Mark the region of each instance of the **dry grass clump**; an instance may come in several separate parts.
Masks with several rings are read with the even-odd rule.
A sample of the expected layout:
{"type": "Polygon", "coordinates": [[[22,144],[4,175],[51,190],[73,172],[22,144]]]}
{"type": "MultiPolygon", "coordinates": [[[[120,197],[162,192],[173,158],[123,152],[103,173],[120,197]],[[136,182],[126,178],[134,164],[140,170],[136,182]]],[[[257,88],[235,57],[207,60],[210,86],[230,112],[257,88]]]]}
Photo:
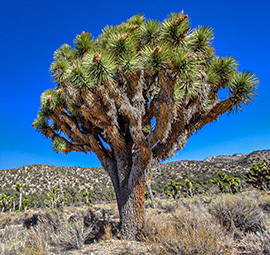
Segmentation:
{"type": "Polygon", "coordinates": [[[233,195],[225,194],[227,195],[220,196],[213,200],[209,206],[209,210],[210,214],[214,216],[218,221],[221,225],[225,227],[227,231],[233,232],[237,229],[245,233],[250,232],[264,231],[266,228],[265,224],[266,220],[266,216],[261,208],[257,199],[243,195],[233,195]]]}
{"type": "Polygon", "coordinates": [[[270,254],[270,221],[268,221],[266,226],[266,230],[262,232],[251,233],[253,232],[248,233],[238,246],[239,250],[243,251],[245,253],[243,254],[256,255],[263,255],[270,254]]]}
{"type": "Polygon", "coordinates": [[[265,194],[264,194],[259,198],[259,202],[260,206],[263,210],[264,212],[269,213],[270,213],[270,192],[269,192],[265,194]]]}
{"type": "Polygon", "coordinates": [[[145,223],[141,239],[147,243],[152,245],[152,253],[157,254],[203,254],[207,255],[216,254],[230,254],[230,250],[226,244],[227,242],[222,228],[217,224],[215,220],[208,212],[202,204],[199,202],[197,203],[179,203],[176,209],[170,213],[162,211],[149,210],[146,215],[145,223]]]}
{"type": "Polygon", "coordinates": [[[74,220],[68,220],[62,219],[61,221],[57,218],[52,219],[49,214],[42,217],[38,225],[31,228],[27,231],[29,247],[37,249],[37,254],[47,254],[48,250],[50,246],[55,247],[60,250],[63,251],[74,249],[81,249],[84,244],[85,238],[88,232],[86,231],[91,231],[91,228],[85,228],[82,218],[74,220]]]}
{"type": "Polygon", "coordinates": [[[5,228],[0,231],[0,254],[9,255],[13,255],[15,254],[14,249],[19,255],[22,252],[25,244],[26,238],[22,227],[14,226],[10,225],[12,226],[5,226],[5,228]]]}
{"type": "Polygon", "coordinates": [[[86,226],[83,215],[67,217],[60,212],[56,210],[50,211],[44,214],[39,217],[39,221],[37,225],[32,227],[26,232],[27,238],[28,249],[35,250],[37,254],[47,254],[49,247],[53,247],[53,250],[64,251],[75,249],[75,250],[79,250],[83,248],[87,235],[92,231],[93,227],[89,224],[86,226]]]}

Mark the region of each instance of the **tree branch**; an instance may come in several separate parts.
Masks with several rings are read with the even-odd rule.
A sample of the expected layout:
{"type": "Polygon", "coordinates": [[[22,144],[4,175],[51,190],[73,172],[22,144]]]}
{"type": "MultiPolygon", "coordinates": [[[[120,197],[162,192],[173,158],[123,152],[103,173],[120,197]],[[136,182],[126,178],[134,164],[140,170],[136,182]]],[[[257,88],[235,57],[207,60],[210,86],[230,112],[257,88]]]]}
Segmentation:
{"type": "Polygon", "coordinates": [[[200,112],[196,112],[191,116],[189,121],[183,122],[179,119],[174,121],[172,125],[172,130],[169,134],[167,139],[163,142],[159,142],[153,149],[153,158],[158,161],[162,159],[164,160],[174,155],[177,150],[183,148],[188,138],[195,132],[201,128],[208,123],[213,121],[217,119],[220,115],[225,113],[227,111],[232,107],[231,98],[225,100],[217,103],[207,112],[202,115],[200,112]]]}
{"type": "Polygon", "coordinates": [[[164,71],[159,71],[159,79],[160,91],[154,103],[155,107],[155,113],[156,119],[155,128],[149,137],[149,143],[151,147],[153,146],[160,140],[166,139],[171,128],[171,123],[175,114],[173,109],[174,103],[174,87],[176,80],[171,78],[169,74],[164,71]]]}

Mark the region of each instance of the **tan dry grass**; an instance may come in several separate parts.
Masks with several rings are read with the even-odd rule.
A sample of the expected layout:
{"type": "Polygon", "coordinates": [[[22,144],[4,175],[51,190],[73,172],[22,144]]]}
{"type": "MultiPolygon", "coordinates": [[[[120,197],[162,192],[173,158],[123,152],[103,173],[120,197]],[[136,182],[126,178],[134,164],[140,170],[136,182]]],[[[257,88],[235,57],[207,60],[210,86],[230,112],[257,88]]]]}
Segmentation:
{"type": "Polygon", "coordinates": [[[146,215],[145,223],[141,239],[148,244],[152,244],[152,252],[155,254],[203,254],[207,255],[216,254],[231,254],[231,251],[229,247],[229,240],[227,240],[221,227],[217,224],[215,220],[207,211],[202,204],[187,204],[179,203],[173,212],[170,213],[162,211],[149,210],[146,215]]]}

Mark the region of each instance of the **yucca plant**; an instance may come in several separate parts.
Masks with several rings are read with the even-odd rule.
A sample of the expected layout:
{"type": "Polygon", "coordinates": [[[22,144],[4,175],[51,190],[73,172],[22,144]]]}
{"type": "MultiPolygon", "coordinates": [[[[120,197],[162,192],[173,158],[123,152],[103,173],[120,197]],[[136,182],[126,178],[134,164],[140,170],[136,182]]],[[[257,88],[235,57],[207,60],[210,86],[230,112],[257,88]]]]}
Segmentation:
{"type": "Polygon", "coordinates": [[[88,153],[94,152],[111,178],[114,187],[120,214],[121,232],[124,238],[135,239],[143,224],[146,180],[146,174],[152,165],[173,156],[177,150],[182,149],[190,136],[209,122],[216,121],[221,114],[241,109],[242,104],[249,104],[253,99],[258,81],[254,74],[246,71],[242,73],[237,71],[237,61],[232,57],[216,57],[213,42],[213,29],[205,26],[191,29],[189,16],[183,12],[172,14],[162,22],[148,19],[138,14],[117,26],[106,26],[98,38],[93,38],[87,31],[77,35],[73,47],[65,44],[55,52],[51,72],[56,85],[54,89],[45,91],[41,97],[41,108],[33,124],[34,128],[43,135],[51,139],[56,152],[68,153],[72,151],[88,153]],[[218,98],[219,89],[228,89],[228,96],[224,101],[218,98]]]}
{"type": "Polygon", "coordinates": [[[11,201],[9,196],[8,196],[4,193],[2,193],[0,197],[0,204],[1,212],[4,212],[9,210],[9,206],[11,201]]]}
{"type": "Polygon", "coordinates": [[[90,205],[89,198],[89,191],[84,191],[82,194],[83,198],[85,198],[85,203],[88,207],[90,205]]]}
{"type": "Polygon", "coordinates": [[[211,180],[212,183],[217,185],[221,193],[231,193],[236,194],[234,193],[240,192],[241,188],[240,183],[241,185],[241,181],[240,178],[232,176],[229,176],[223,172],[219,172],[218,174],[218,178],[214,179],[211,180]]]}
{"type": "Polygon", "coordinates": [[[176,180],[170,180],[168,183],[169,190],[165,193],[170,196],[171,194],[174,199],[175,199],[179,197],[180,196],[179,192],[180,192],[182,188],[182,184],[179,182],[174,181],[176,180]]]}
{"type": "Polygon", "coordinates": [[[247,182],[256,188],[265,191],[270,190],[270,164],[269,160],[261,160],[257,163],[253,163],[251,166],[250,170],[246,175],[247,179],[248,178],[247,182]]]}

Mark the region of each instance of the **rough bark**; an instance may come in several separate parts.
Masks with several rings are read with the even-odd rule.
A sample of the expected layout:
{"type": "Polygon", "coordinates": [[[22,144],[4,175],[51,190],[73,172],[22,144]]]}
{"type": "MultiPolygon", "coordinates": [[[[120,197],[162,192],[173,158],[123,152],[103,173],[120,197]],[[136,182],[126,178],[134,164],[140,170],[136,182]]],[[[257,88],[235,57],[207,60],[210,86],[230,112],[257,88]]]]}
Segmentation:
{"type": "Polygon", "coordinates": [[[146,184],[144,176],[141,180],[138,180],[133,188],[131,188],[127,185],[125,185],[120,189],[119,204],[118,204],[120,216],[120,226],[122,237],[129,240],[136,240],[137,236],[141,229],[143,225],[144,219],[144,212],[145,192],[146,184]]]}

